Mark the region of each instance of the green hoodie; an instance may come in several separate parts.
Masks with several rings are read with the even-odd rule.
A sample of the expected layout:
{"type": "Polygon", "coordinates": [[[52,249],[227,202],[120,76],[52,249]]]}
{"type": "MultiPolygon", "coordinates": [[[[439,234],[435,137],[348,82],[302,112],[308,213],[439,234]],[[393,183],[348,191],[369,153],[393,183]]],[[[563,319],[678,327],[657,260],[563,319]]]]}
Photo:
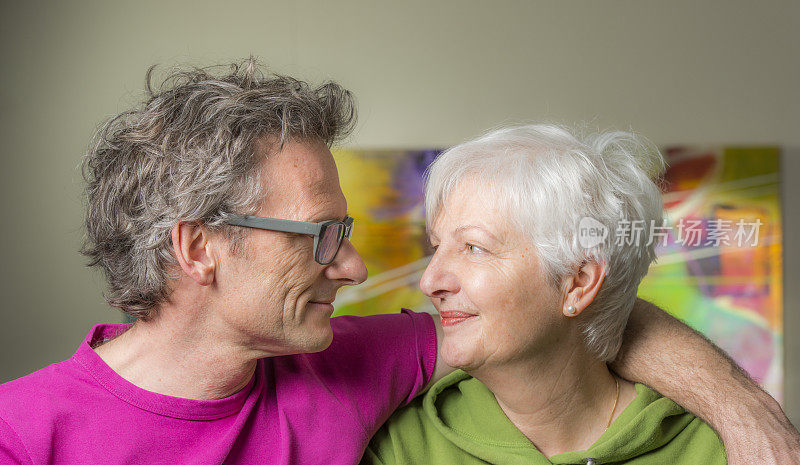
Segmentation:
{"type": "Polygon", "coordinates": [[[640,384],[636,385],[637,396],[608,429],[587,451],[566,452],[547,458],[510,422],[487,387],[462,371],[457,371],[435,384],[429,392],[394,414],[372,439],[365,453],[362,464],[457,464],[461,465],[478,464],[585,464],[588,458],[594,458],[596,464],[624,463],[637,465],[656,464],[711,464],[726,464],[725,451],[719,438],[709,426],[670,400],[640,384]]]}

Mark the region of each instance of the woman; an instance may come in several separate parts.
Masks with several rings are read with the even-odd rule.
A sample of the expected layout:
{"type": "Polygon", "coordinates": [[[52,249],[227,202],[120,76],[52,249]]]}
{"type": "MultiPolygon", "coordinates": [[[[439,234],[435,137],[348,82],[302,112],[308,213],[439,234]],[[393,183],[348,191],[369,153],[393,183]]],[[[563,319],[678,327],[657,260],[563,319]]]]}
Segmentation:
{"type": "Polygon", "coordinates": [[[605,365],[616,356],[639,283],[655,257],[650,228],[661,225],[662,203],[659,190],[652,180],[665,166],[658,151],[629,132],[611,132],[578,138],[559,126],[535,125],[501,129],[446,151],[431,167],[426,192],[429,238],[436,252],[420,283],[441,314],[444,331],[441,353],[446,363],[461,369],[434,385],[427,394],[393,416],[372,440],[363,460],[368,463],[505,463],[630,463],[713,464],[726,462],[723,446],[711,428],[668,399],[641,385],[635,385],[616,376],[605,365]]]}

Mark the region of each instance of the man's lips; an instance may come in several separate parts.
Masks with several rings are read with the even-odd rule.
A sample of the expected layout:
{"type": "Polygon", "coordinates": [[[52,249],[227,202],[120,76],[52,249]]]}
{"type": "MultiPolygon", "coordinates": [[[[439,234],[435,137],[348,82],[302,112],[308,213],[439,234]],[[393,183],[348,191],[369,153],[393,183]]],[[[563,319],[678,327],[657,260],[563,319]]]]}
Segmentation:
{"type": "Polygon", "coordinates": [[[440,311],[439,313],[441,317],[443,326],[452,326],[461,323],[477,316],[477,315],[465,312],[459,311],[440,311]]]}
{"type": "Polygon", "coordinates": [[[333,300],[332,298],[331,300],[309,301],[308,304],[318,307],[324,308],[328,311],[332,312],[334,308],[332,304],[333,300]]]}

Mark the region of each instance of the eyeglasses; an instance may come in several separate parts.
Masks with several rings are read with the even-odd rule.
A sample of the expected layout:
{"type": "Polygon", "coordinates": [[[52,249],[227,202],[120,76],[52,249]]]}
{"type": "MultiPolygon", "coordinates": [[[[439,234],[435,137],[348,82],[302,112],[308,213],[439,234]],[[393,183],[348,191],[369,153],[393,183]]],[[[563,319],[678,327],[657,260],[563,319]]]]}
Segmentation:
{"type": "Polygon", "coordinates": [[[314,236],[314,258],[319,264],[326,265],[332,262],[338,252],[344,237],[350,238],[353,229],[354,219],[348,216],[342,221],[329,220],[317,223],[288,220],[244,215],[228,214],[225,222],[231,225],[314,236]]]}

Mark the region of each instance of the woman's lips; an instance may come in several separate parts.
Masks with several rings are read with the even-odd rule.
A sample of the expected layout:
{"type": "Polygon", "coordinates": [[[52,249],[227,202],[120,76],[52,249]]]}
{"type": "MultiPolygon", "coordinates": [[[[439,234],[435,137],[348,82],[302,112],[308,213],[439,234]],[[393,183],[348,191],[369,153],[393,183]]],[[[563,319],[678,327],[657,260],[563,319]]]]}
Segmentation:
{"type": "Polygon", "coordinates": [[[477,316],[477,315],[459,311],[440,311],[439,313],[441,317],[442,326],[453,326],[468,320],[477,316]]]}

